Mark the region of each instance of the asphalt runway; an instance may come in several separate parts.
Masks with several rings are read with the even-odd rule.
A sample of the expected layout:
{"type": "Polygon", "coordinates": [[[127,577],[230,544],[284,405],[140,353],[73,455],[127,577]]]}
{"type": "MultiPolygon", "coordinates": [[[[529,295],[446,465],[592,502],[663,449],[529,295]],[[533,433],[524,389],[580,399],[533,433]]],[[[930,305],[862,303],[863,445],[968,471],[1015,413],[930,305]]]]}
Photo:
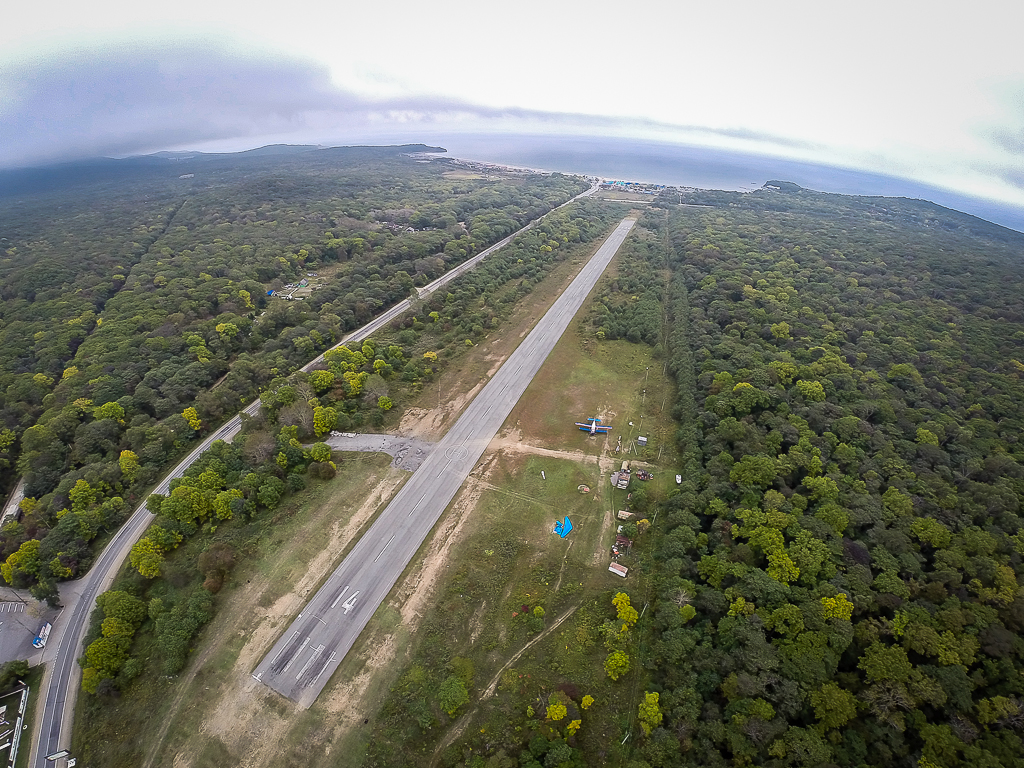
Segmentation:
{"type": "Polygon", "coordinates": [[[307,708],[314,702],[373,615],[406,568],[560,338],[636,221],[627,218],[618,226],[562,294],[409,479],[252,673],[253,678],[307,708]]]}

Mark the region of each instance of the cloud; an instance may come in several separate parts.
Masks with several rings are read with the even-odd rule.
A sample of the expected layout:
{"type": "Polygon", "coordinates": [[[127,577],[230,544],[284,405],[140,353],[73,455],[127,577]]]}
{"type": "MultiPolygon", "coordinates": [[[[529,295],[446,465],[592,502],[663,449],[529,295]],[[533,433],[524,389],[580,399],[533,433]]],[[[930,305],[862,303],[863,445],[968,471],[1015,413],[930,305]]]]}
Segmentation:
{"type": "Polygon", "coordinates": [[[877,145],[852,146],[828,130],[789,131],[783,122],[767,120],[734,121],[710,109],[679,112],[679,121],[646,115],[640,105],[628,117],[588,114],[584,101],[565,111],[474,103],[471,88],[464,99],[383,88],[376,97],[340,87],[327,63],[281,54],[269,54],[265,46],[205,37],[183,42],[110,43],[101,49],[68,49],[33,60],[7,61],[0,69],[0,167],[14,167],[101,156],[122,156],[172,148],[232,150],[279,142],[325,144],[418,141],[426,134],[483,133],[618,137],[703,146],[894,175],[1019,204],[1024,198],[1024,112],[1020,108],[1021,80],[1011,78],[988,100],[995,105],[973,132],[950,145],[905,140],[881,139],[877,145]],[[706,124],[692,115],[708,114],[706,124]]]}
{"type": "Polygon", "coordinates": [[[335,87],[326,65],[297,58],[258,58],[208,39],[187,45],[122,46],[103,50],[80,50],[40,62],[22,62],[0,71],[0,168],[102,156],[121,156],[173,147],[273,137],[304,142],[318,136],[327,142],[350,135],[369,136],[375,131],[412,132],[425,129],[474,130],[580,131],[601,133],[723,137],[778,147],[814,147],[785,137],[743,129],[710,129],[701,126],[673,125],[652,121],[514,108],[500,109],[447,98],[415,97],[372,99],[335,87]]]}
{"type": "Polygon", "coordinates": [[[55,60],[4,68],[0,81],[0,166],[21,166],[34,163],[108,155],[123,155],[185,144],[298,132],[328,125],[366,124],[374,111],[399,109],[415,113],[454,109],[454,104],[429,104],[411,100],[392,104],[366,101],[333,86],[326,66],[297,59],[256,59],[208,42],[185,46],[151,47],[145,50],[81,51],[55,60]]]}

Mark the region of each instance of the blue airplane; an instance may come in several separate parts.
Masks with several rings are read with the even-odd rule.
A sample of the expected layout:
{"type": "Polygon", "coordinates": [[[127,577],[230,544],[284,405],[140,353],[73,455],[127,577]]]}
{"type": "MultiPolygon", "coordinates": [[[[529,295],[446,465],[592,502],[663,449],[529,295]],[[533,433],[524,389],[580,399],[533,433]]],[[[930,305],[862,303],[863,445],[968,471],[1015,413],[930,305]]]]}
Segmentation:
{"type": "Polygon", "coordinates": [[[564,521],[556,521],[555,523],[554,532],[564,539],[573,529],[573,526],[567,515],[565,516],[564,521]]]}
{"type": "Polygon", "coordinates": [[[611,425],[602,425],[600,418],[592,417],[587,419],[585,423],[577,422],[574,424],[582,431],[589,432],[590,435],[601,434],[606,434],[612,430],[611,425]]]}

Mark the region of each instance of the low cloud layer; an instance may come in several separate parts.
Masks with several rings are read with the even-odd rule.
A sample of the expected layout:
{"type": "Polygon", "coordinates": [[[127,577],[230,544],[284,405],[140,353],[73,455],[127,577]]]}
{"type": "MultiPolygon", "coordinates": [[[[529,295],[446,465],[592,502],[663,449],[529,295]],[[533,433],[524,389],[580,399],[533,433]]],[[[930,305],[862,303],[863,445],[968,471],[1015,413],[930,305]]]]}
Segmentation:
{"type": "Polygon", "coordinates": [[[372,99],[336,86],[326,63],[266,53],[262,48],[227,47],[210,38],[183,44],[124,45],[74,51],[36,61],[23,60],[0,68],[0,167],[20,167],[101,156],[122,156],[172,148],[244,149],[267,143],[377,143],[385,138],[419,142],[421,134],[486,132],[620,136],[703,145],[889,174],[1016,203],[1024,202],[1024,165],[1021,160],[1023,114],[1016,98],[1022,89],[1005,87],[1000,118],[975,129],[975,154],[960,155],[942,146],[922,149],[901,139],[905,152],[885,142],[868,151],[838,144],[835,136],[801,136],[756,127],[668,123],[643,117],[642,111],[630,118],[518,108],[502,109],[453,98],[406,95],[372,99]]]}
{"type": "Polygon", "coordinates": [[[300,60],[248,58],[208,45],[189,49],[159,49],[80,54],[34,66],[7,68],[0,76],[0,93],[6,94],[0,112],[0,166],[10,167],[89,157],[125,155],[184,145],[335,129],[339,132],[369,125],[380,111],[414,116],[459,110],[459,105],[411,100],[373,104],[333,87],[326,67],[300,60]]]}
{"type": "Polygon", "coordinates": [[[334,86],[326,67],[311,61],[284,58],[262,59],[240,55],[215,45],[198,44],[186,49],[180,47],[76,52],[57,60],[7,67],[0,75],[0,93],[6,94],[0,112],[0,167],[16,167],[101,156],[120,156],[168,148],[224,142],[258,142],[270,137],[286,141],[335,141],[346,137],[423,130],[527,129],[592,132],[673,134],[734,139],[784,148],[815,149],[813,145],[746,129],[709,130],[700,126],[667,125],[651,121],[517,109],[497,109],[454,100],[422,97],[370,100],[334,86]]]}

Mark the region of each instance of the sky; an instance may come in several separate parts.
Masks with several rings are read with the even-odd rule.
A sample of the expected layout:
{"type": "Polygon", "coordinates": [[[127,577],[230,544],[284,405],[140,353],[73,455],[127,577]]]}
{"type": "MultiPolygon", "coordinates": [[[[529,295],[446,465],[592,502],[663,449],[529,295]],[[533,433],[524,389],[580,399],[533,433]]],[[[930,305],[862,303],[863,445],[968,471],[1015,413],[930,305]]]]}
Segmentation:
{"type": "Polygon", "coordinates": [[[0,167],[17,167],[98,156],[121,156],[167,149],[241,150],[269,143],[374,143],[381,138],[417,141],[419,136],[481,133],[613,137],[713,148],[876,173],[1024,207],[1024,62],[1017,37],[1024,12],[1015,0],[982,0],[969,4],[904,1],[819,2],[704,2],[651,0],[640,4],[538,0],[505,3],[458,0],[367,2],[229,2],[181,0],[171,3],[61,0],[6,7],[0,31],[0,167]]]}

